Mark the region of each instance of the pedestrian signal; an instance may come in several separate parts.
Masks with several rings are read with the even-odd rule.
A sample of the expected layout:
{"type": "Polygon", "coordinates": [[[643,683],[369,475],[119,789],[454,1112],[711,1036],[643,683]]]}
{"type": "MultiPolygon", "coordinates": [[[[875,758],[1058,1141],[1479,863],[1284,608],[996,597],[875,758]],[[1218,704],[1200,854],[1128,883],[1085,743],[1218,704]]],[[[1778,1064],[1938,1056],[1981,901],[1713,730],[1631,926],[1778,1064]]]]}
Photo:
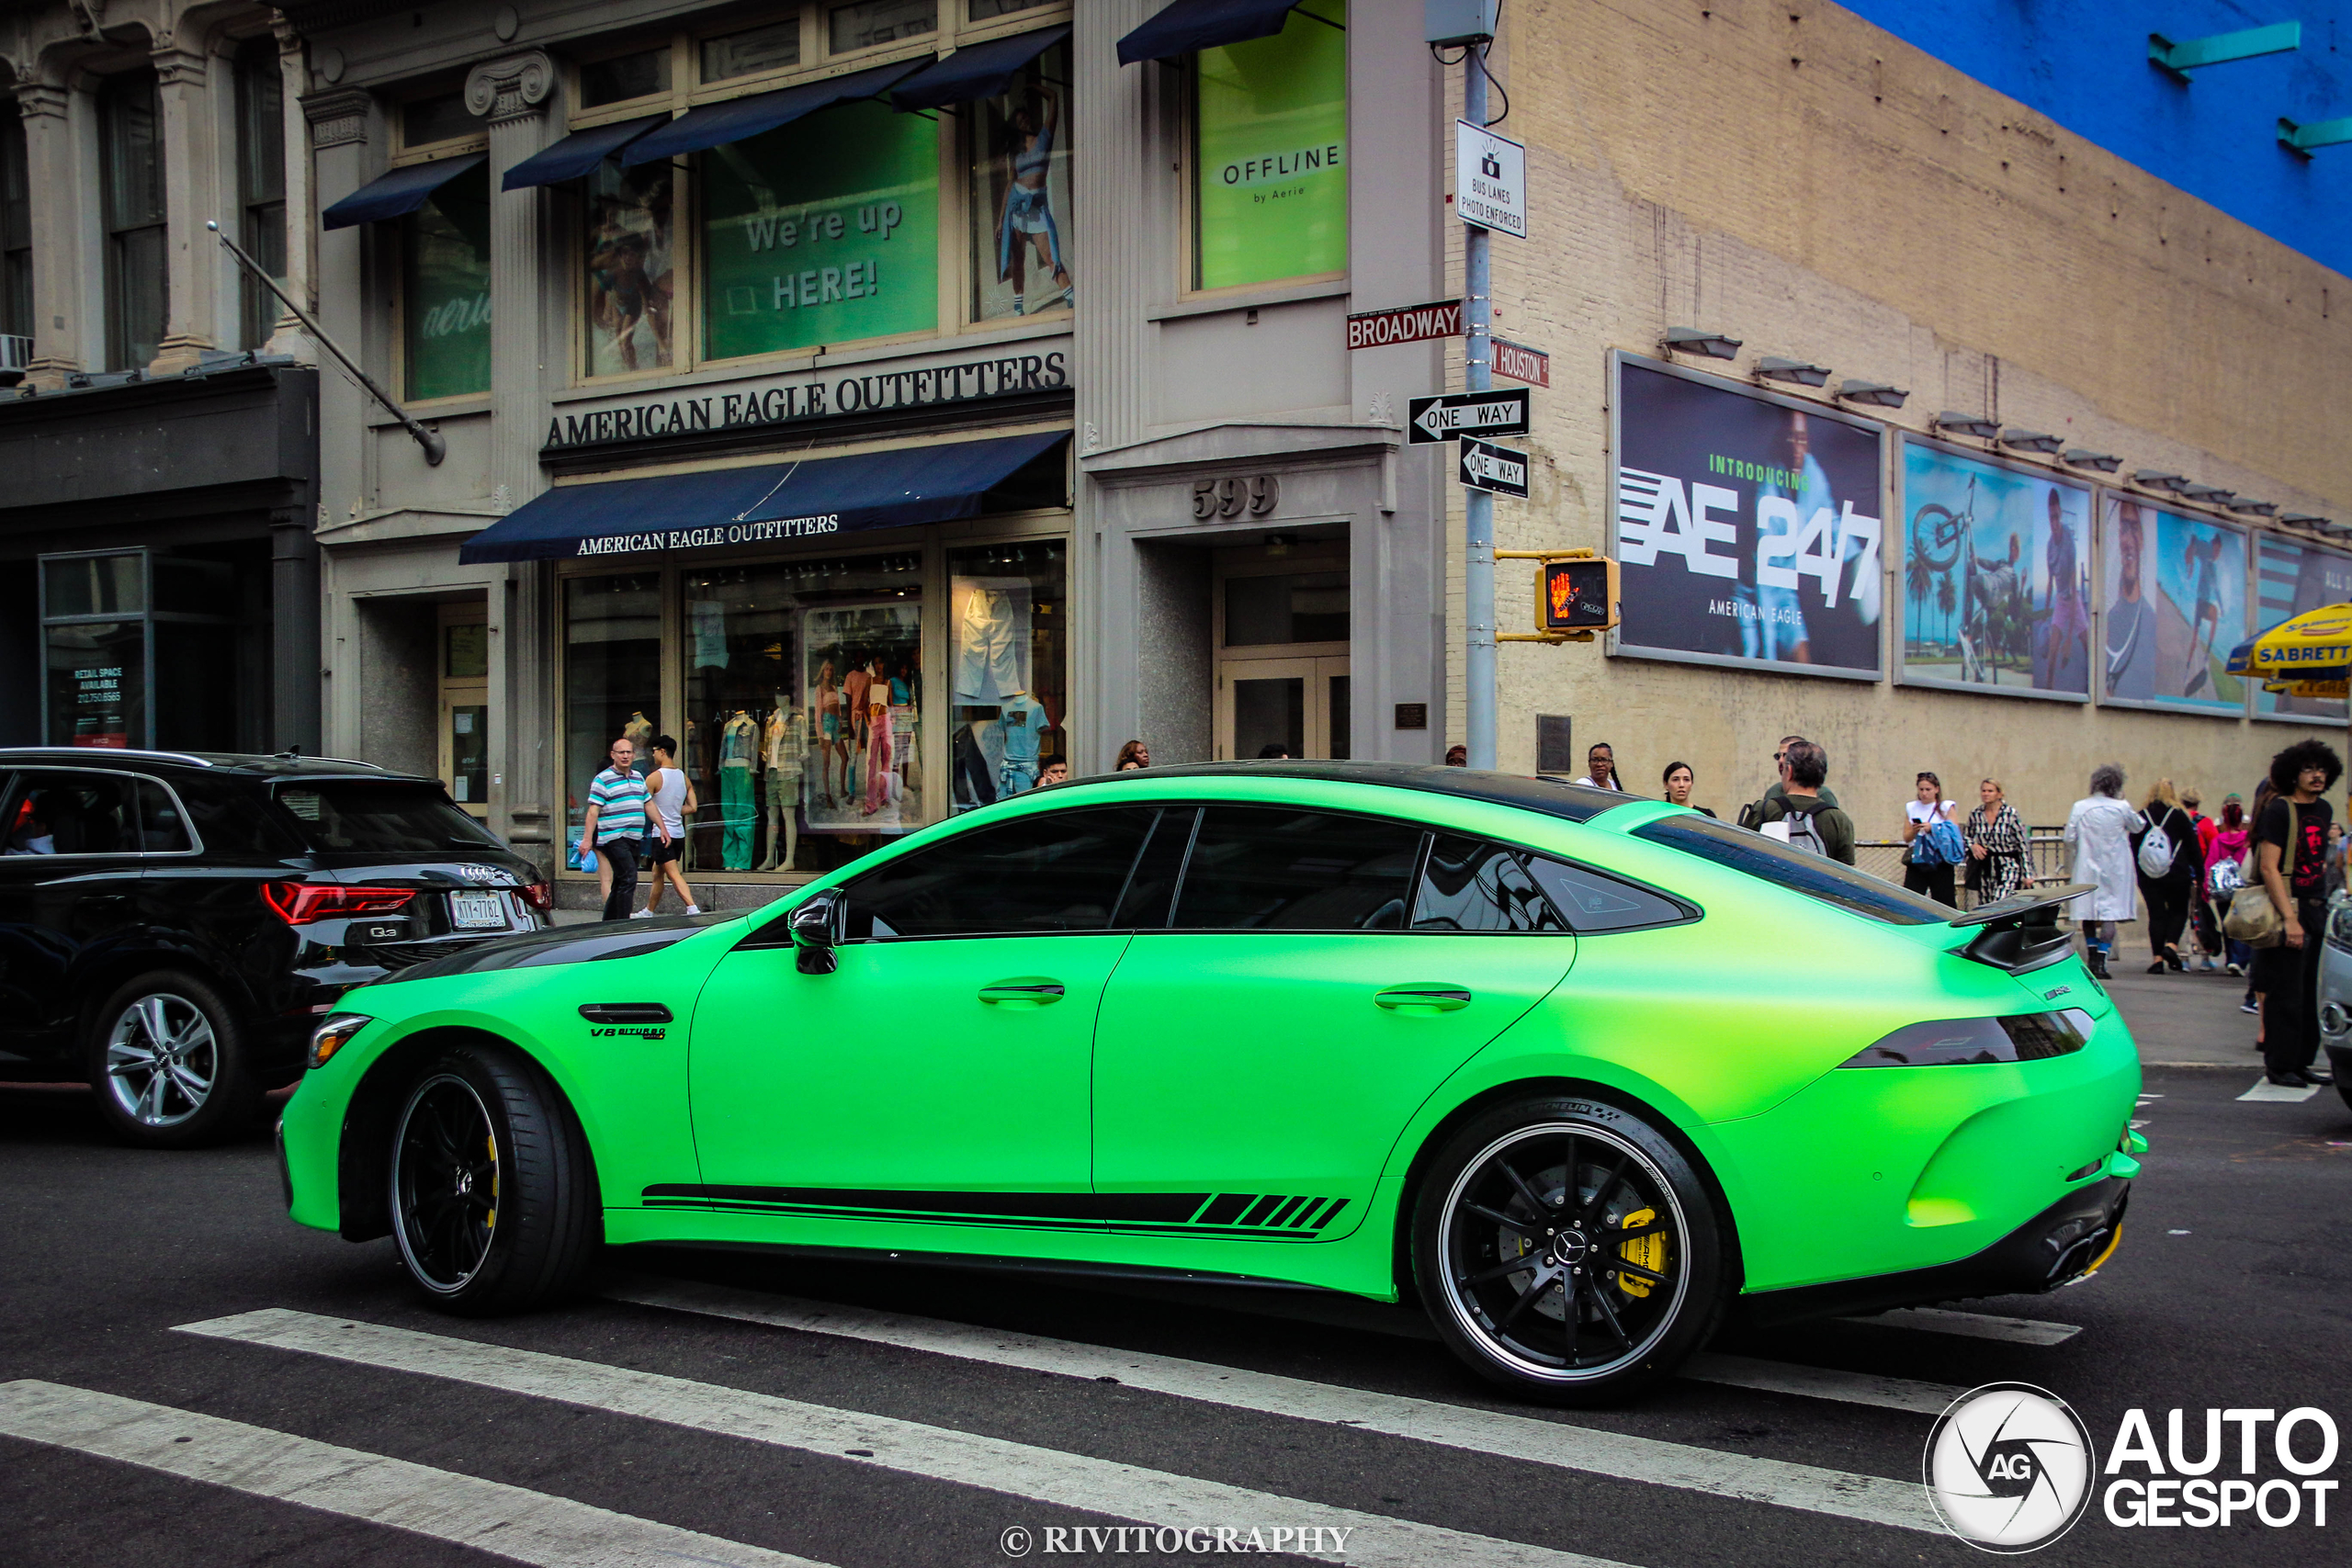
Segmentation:
{"type": "Polygon", "coordinates": [[[1540,564],[1537,586],[1537,631],[1547,634],[1606,630],[1618,625],[1619,564],[1614,559],[1584,556],[1574,558],[1547,558],[1540,564]]]}

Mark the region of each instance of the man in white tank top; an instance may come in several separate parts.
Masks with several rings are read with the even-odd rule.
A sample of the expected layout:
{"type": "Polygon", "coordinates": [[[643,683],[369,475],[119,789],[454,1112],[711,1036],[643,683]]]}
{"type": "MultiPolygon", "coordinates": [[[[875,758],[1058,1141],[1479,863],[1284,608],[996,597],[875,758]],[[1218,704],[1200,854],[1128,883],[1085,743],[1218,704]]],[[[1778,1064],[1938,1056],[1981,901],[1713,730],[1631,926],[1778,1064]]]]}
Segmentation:
{"type": "Polygon", "coordinates": [[[649,826],[646,858],[653,873],[646,908],[632,918],[645,918],[657,913],[665,886],[674,887],[688,916],[700,913],[678,861],[684,840],[685,825],[698,809],[691,780],[676,764],[677,742],[669,735],[660,735],[650,742],[656,767],[648,779],[649,826]]]}

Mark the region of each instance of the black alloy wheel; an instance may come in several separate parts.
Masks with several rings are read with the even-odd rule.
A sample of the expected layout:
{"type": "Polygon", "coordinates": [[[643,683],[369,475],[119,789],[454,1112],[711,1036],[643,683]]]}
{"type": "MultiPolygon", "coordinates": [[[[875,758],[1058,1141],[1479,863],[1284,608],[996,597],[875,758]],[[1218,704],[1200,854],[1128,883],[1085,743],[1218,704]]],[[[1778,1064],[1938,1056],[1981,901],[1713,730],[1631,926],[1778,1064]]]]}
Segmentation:
{"type": "Polygon", "coordinates": [[[245,1072],[243,1037],[223,998],[194,974],[166,971],[141,976],[118,988],[91,1014],[85,1047],[90,1078],[101,1115],[117,1136],[132,1145],[156,1148],[187,1148],[232,1136],[252,1124],[261,1110],[261,1097],[245,1072]]]}
{"type": "Polygon", "coordinates": [[[1482,1376],[1538,1398],[1565,1403],[1614,1398],[1672,1370],[1711,1334],[1724,1304],[1721,1249],[1713,1201],[1678,1150],[1652,1128],[1615,1106],[1561,1099],[1529,1102],[1481,1117],[1451,1141],[1422,1182],[1415,1219],[1414,1264],[1424,1303],[1448,1344],[1482,1376]]]}
{"type": "Polygon", "coordinates": [[[427,1066],[410,1089],[393,1130],[388,1186],[392,1232],[408,1274],[436,1305],[456,1313],[481,1314],[524,1310],[560,1296],[575,1282],[601,1238],[600,1201],[586,1141],[569,1107],[540,1068],[518,1053],[485,1043],[454,1047],[427,1066]]]}

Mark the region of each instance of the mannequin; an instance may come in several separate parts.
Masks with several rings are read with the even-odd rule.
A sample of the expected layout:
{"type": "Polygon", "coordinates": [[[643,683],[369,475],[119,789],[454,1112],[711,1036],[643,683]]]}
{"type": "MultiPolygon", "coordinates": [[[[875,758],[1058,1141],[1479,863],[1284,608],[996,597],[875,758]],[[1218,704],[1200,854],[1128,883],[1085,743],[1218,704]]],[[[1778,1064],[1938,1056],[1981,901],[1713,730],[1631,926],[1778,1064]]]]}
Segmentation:
{"type": "Polygon", "coordinates": [[[651,741],[655,734],[655,726],[639,711],[634,710],[623,728],[622,734],[632,742],[639,761],[637,771],[642,773],[650,772],[651,765],[651,741]]]}
{"type": "Polygon", "coordinates": [[[765,764],[765,795],[768,815],[768,858],[759,869],[765,872],[797,869],[797,809],[810,739],[806,712],[786,703],[785,694],[777,693],[775,708],[769,714],[763,737],[763,759],[765,764]]]}
{"type": "MultiPolygon", "coordinates": [[[[701,730],[695,720],[690,717],[686,721],[684,741],[685,754],[680,762],[691,780],[707,777],[702,756],[701,730]]],[[[679,863],[683,871],[696,870],[695,823],[689,821],[685,826],[684,841],[680,847],[679,863]]]]}
{"type": "Polygon", "coordinates": [[[752,864],[753,832],[756,810],[752,775],[757,747],[758,726],[747,712],[738,709],[727,721],[720,735],[718,773],[722,829],[721,863],[726,870],[748,870],[752,864]]]}
{"type": "Polygon", "coordinates": [[[999,773],[999,797],[1024,792],[1036,786],[1041,749],[1046,730],[1053,726],[1046,709],[1031,694],[1018,690],[1005,693],[999,713],[1003,739],[1003,752],[999,773]]]}

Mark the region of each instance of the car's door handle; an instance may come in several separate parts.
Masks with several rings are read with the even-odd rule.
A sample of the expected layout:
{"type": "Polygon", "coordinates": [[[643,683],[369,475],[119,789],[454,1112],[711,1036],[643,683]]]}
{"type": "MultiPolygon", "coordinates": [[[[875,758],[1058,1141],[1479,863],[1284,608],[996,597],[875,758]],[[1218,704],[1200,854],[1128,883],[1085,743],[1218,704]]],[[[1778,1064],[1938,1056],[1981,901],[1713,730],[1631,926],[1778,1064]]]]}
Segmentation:
{"type": "Polygon", "coordinates": [[[1061,1000],[1067,992],[1065,987],[1057,981],[1039,978],[1020,978],[1004,980],[983,986],[978,992],[978,999],[985,1004],[1023,1009],[1042,1007],[1061,1000]]]}
{"type": "Polygon", "coordinates": [[[1456,1010],[1469,1005],[1473,998],[1471,991],[1458,987],[1429,984],[1391,986],[1376,993],[1374,998],[1376,1005],[1391,1010],[1419,1012],[1442,1012],[1456,1010]]]}

